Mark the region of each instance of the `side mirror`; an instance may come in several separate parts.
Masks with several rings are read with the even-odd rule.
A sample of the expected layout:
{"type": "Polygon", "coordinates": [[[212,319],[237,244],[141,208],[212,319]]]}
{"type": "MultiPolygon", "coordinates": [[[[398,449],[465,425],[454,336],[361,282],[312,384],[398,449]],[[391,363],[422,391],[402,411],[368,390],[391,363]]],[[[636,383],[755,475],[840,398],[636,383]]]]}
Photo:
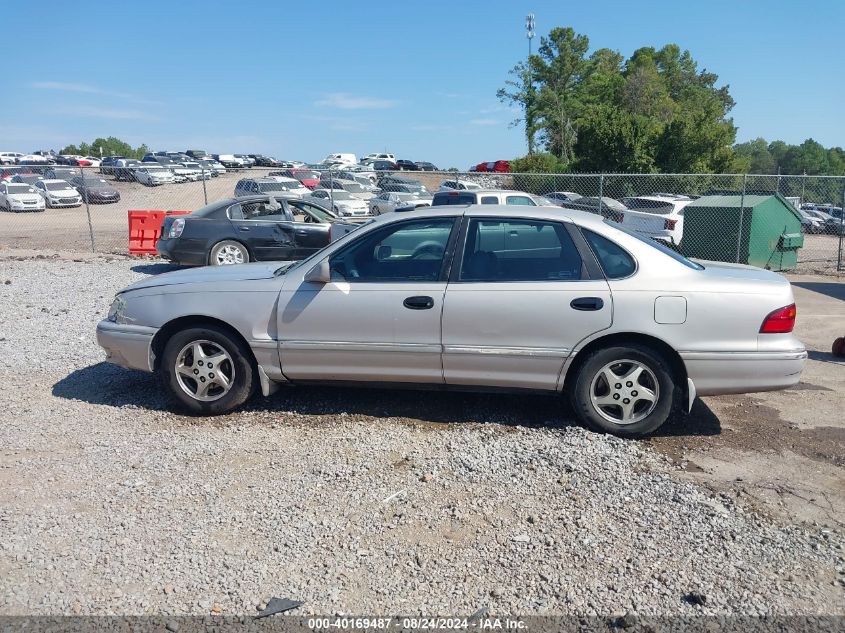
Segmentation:
{"type": "Polygon", "coordinates": [[[331,278],[331,274],[328,259],[324,259],[316,265],[304,275],[304,280],[308,282],[325,284],[329,282],[331,278]]]}

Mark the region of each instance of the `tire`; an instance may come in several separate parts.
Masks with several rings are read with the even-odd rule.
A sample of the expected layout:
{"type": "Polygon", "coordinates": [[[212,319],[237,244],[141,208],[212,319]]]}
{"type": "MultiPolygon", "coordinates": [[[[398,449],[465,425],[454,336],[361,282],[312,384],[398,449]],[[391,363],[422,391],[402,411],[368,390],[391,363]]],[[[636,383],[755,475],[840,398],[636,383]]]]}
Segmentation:
{"type": "Polygon", "coordinates": [[[210,251],[209,258],[209,265],[216,266],[237,264],[250,262],[250,256],[246,247],[239,242],[232,240],[224,240],[214,245],[210,251]]]}
{"type": "Polygon", "coordinates": [[[835,339],[832,345],[832,352],[833,356],[838,357],[845,357],[845,337],[840,337],[835,339]]]}
{"type": "Polygon", "coordinates": [[[676,386],[670,364],[662,355],[643,345],[609,347],[594,351],[580,366],[570,395],[573,408],[582,421],[595,429],[624,437],[637,437],[653,432],[671,416],[679,390],[676,386]],[[637,378],[633,380],[625,380],[627,374],[638,369],[637,378]]]}
{"type": "Polygon", "coordinates": [[[165,344],[159,369],[159,377],[176,407],[191,414],[200,415],[218,415],[232,411],[248,400],[257,388],[257,375],[251,354],[243,342],[224,329],[213,325],[202,327],[193,327],[177,332],[165,344]],[[221,378],[228,382],[227,388],[221,378]]]}

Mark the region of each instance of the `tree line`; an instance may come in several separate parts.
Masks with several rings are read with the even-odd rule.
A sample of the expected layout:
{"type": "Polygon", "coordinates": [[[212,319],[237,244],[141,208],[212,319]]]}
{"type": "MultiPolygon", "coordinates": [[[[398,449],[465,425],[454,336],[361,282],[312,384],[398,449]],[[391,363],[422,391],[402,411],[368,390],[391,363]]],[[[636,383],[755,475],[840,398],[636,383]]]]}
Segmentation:
{"type": "Polygon", "coordinates": [[[144,143],[135,149],[129,144],[115,137],[111,136],[107,138],[96,138],[92,143],[82,142],[78,146],[72,144],[65,147],[60,151],[60,154],[98,157],[103,156],[122,156],[127,158],[140,159],[150,150],[144,143]]]}
{"type": "Polygon", "coordinates": [[[589,54],[589,38],[569,28],[557,27],[541,39],[537,53],[512,68],[503,88],[496,93],[502,102],[517,108],[522,115],[512,123],[524,126],[529,155],[512,161],[512,171],[562,172],[697,173],[776,173],[845,174],[845,154],[841,148],[826,149],[811,139],[796,147],[778,141],[768,144],[763,139],[735,145],[737,129],[730,114],[735,104],[727,85],[719,85],[718,75],[700,68],[688,50],[683,50],[676,44],[639,48],[627,59],[619,52],[604,47],[589,54]]]}

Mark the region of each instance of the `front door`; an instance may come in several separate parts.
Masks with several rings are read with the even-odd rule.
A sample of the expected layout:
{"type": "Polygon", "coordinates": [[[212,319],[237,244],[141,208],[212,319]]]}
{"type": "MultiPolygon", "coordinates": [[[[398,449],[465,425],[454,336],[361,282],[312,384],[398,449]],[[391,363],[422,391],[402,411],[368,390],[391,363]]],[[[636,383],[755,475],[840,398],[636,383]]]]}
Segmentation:
{"type": "Polygon", "coordinates": [[[564,362],[576,344],[584,338],[611,325],[612,303],[608,284],[603,278],[592,279],[568,230],[563,222],[493,217],[469,219],[463,253],[456,264],[445,296],[443,318],[443,362],[445,383],[456,385],[475,385],[554,390],[564,362]]]}
{"type": "Polygon", "coordinates": [[[238,203],[229,208],[229,216],[235,232],[236,238],[245,243],[255,258],[260,261],[286,260],[295,259],[295,239],[293,225],[282,204],[276,201],[267,200],[238,203]]]}
{"type": "Polygon", "coordinates": [[[441,217],[397,222],[369,232],[353,240],[330,256],[331,281],[324,284],[303,281],[312,264],[288,272],[279,300],[278,335],[283,373],[291,380],[311,380],[442,383],[441,348],[441,315],[446,284],[444,259],[455,230],[456,217],[441,217]]]}

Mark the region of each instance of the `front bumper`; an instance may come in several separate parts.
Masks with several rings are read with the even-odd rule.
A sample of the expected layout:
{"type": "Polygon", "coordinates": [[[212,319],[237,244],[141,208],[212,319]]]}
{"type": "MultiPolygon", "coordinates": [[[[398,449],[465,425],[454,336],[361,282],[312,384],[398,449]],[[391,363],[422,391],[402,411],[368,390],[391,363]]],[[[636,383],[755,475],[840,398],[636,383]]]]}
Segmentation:
{"type": "Polygon", "coordinates": [[[97,326],[97,342],[106,351],[106,361],[126,368],[152,372],[154,367],[154,361],[151,344],[157,329],[149,327],[125,324],[119,324],[106,320],[101,320],[97,326]]]}
{"type": "Polygon", "coordinates": [[[795,385],[799,382],[808,354],[803,348],[788,351],[768,352],[679,352],[686,367],[689,379],[694,383],[696,392],[700,396],[759,392],[786,389],[795,385]]]}
{"type": "Polygon", "coordinates": [[[9,202],[9,207],[11,211],[45,211],[45,204],[43,200],[39,202],[35,203],[28,203],[18,202],[11,200],[9,202]]]}

